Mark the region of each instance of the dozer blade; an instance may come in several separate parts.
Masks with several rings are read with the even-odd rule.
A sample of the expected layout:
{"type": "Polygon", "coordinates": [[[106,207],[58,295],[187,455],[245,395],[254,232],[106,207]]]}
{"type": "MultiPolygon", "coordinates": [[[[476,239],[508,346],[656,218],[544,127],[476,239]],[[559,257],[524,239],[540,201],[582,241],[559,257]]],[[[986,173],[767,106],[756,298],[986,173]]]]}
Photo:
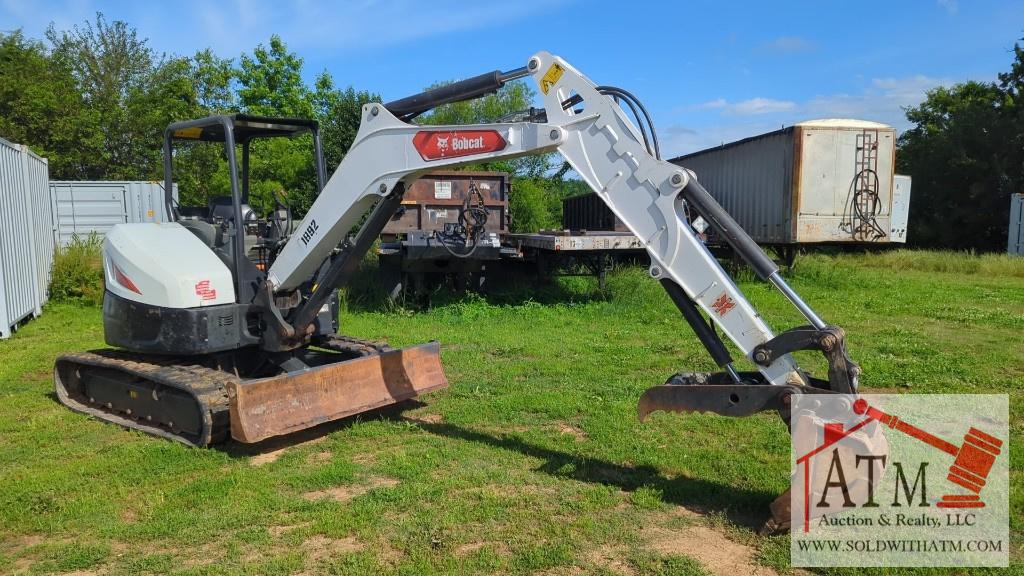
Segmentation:
{"type": "Polygon", "coordinates": [[[235,382],[228,385],[231,434],[236,441],[251,443],[315,426],[324,423],[403,401],[448,386],[440,361],[438,342],[433,342],[409,348],[385,351],[381,353],[313,368],[301,372],[266,378],[235,382]]]}

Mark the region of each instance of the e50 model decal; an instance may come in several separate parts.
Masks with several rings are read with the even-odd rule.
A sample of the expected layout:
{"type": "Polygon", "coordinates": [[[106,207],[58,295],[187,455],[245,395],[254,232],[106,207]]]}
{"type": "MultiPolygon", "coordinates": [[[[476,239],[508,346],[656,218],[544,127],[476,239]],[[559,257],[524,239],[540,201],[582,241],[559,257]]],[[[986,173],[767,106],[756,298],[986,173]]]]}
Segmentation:
{"type": "Polygon", "coordinates": [[[311,240],[318,230],[318,225],[314,218],[306,228],[301,237],[301,239],[304,245],[308,245],[309,241],[311,240]]]}
{"type": "Polygon", "coordinates": [[[494,130],[466,130],[464,131],[423,131],[417,132],[413,139],[413,144],[423,159],[427,161],[501,151],[506,147],[507,143],[500,133],[494,130]]]}

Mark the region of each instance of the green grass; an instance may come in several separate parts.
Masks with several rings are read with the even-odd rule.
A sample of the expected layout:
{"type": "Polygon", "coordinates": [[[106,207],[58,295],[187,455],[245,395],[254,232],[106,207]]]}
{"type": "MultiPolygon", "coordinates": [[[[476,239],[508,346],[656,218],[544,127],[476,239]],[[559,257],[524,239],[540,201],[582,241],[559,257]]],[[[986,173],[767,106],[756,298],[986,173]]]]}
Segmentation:
{"type": "MultiPolygon", "coordinates": [[[[57,302],[0,347],[0,573],[42,574],[81,571],[109,574],[439,574],[443,573],[560,574],[705,574],[698,552],[658,545],[701,525],[751,549],[753,562],[788,571],[788,538],[756,535],[768,503],[787,486],[788,438],[779,419],[766,416],[745,419],[657,414],[642,425],[634,416],[638,394],[676,371],[715,368],[657,285],[636,268],[614,273],[607,293],[598,294],[589,280],[573,279],[542,289],[532,301],[521,289],[492,297],[437,298],[430,311],[377,311],[365,305],[342,316],[343,333],[407,345],[438,338],[451,387],[401,411],[350,420],[268,448],[281,451],[259,456],[238,445],[200,451],[96,422],[62,408],[52,397],[51,366],[58,353],[103,346],[100,309],[57,302]]],[[[791,276],[793,286],[827,319],[846,328],[851,354],[863,366],[865,388],[904,392],[1010,392],[1013,445],[1024,436],[1024,276],[1023,262],[924,252],[918,265],[910,252],[891,252],[878,256],[802,257],[791,276]]],[[[745,280],[741,286],[774,327],[796,326],[800,317],[767,286],[745,280]]],[[[1011,450],[1014,563],[1020,571],[1024,508],[1021,450],[1011,450]]],[[[809,355],[803,362],[820,373],[823,362],[809,355]]]]}
{"type": "Polygon", "coordinates": [[[73,301],[88,305],[97,305],[102,302],[103,290],[102,238],[93,233],[88,236],[82,237],[75,234],[67,246],[59,246],[55,249],[49,289],[49,296],[56,301],[73,301]]]}

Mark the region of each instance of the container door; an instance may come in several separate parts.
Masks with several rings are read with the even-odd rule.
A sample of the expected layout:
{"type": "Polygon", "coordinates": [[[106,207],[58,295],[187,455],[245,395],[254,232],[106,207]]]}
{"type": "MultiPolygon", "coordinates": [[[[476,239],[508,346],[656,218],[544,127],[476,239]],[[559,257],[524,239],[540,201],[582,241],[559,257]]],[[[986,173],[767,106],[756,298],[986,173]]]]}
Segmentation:
{"type": "Polygon", "coordinates": [[[1024,194],[1013,194],[1011,197],[1011,209],[1008,242],[1008,252],[1012,254],[1024,256],[1024,194]]]}
{"type": "Polygon", "coordinates": [[[890,219],[890,241],[896,243],[905,243],[907,238],[907,233],[909,214],[911,187],[911,177],[906,175],[895,175],[892,196],[892,209],[890,219]]]}
{"type": "Polygon", "coordinates": [[[126,223],[128,219],[125,194],[125,187],[121,184],[92,183],[88,184],[62,183],[54,186],[55,190],[60,245],[67,245],[75,234],[83,238],[94,232],[102,237],[116,224],[126,223]]]}
{"type": "Polygon", "coordinates": [[[803,243],[828,242],[889,242],[892,199],[894,144],[894,130],[826,127],[820,128],[805,127],[800,131],[801,143],[800,173],[798,182],[797,241],[803,243]],[[857,197],[861,200],[859,205],[854,204],[857,197]]]}

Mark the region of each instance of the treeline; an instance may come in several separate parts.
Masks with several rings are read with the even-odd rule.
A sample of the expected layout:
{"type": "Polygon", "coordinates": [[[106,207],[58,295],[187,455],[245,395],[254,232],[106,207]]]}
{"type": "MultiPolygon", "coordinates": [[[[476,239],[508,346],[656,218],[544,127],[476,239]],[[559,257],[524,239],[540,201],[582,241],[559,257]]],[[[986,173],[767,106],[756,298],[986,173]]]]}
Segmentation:
{"type": "Polygon", "coordinates": [[[913,177],[908,241],[915,246],[988,252],[1006,252],[1010,194],[1024,192],[1024,50],[1015,44],[1010,71],[999,74],[996,82],[971,81],[931,90],[921,105],[907,109],[906,116],[915,125],[900,136],[897,157],[897,171],[913,177]]]}
{"type": "MultiPolygon", "coordinates": [[[[309,86],[304,79],[303,60],[277,36],[236,58],[223,58],[206,49],[189,56],[157,53],[126,21],[108,21],[99,13],[94,20],[63,31],[51,25],[43,39],[28,38],[19,30],[0,36],[0,137],[27,145],[49,160],[51,180],[162,180],[162,134],[169,122],[239,112],[260,115],[311,118],[319,120],[325,158],[329,174],[338,166],[358,132],[362,105],[381,98],[370,91],[339,87],[328,71],[321,72],[309,86]]],[[[303,214],[315,199],[316,189],[310,137],[266,141],[252,146],[252,205],[258,212],[271,209],[275,195],[283,195],[294,210],[303,214]]],[[[557,226],[560,219],[560,196],[579,187],[579,181],[563,180],[550,155],[481,165],[473,168],[508,171],[517,176],[510,209],[517,231],[557,226]]],[[[212,197],[230,194],[228,168],[219,145],[183,144],[174,156],[174,173],[183,205],[205,205],[212,197]]],[[[416,120],[427,124],[491,122],[530,106],[535,94],[524,82],[516,82],[483,99],[441,107],[416,120]]]]}

